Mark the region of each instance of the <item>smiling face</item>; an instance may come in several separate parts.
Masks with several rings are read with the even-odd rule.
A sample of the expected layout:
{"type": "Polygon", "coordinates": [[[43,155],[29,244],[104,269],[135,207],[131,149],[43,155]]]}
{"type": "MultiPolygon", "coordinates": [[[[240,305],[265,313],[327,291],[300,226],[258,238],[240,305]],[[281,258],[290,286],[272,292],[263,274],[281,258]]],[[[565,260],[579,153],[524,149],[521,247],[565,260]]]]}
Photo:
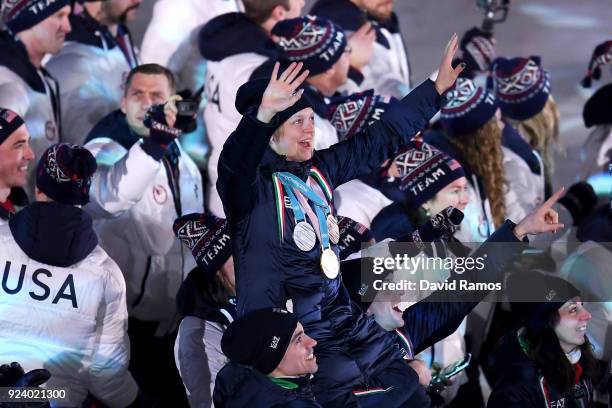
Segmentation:
{"type": "Polygon", "coordinates": [[[288,347],[282,359],[277,368],[273,371],[271,375],[277,377],[299,376],[307,374],[313,374],[317,371],[318,367],[314,353],[314,348],[317,343],[316,341],[304,333],[303,325],[298,323],[288,347]]]}
{"type": "Polygon", "coordinates": [[[30,136],[24,123],[12,133],[0,146],[0,189],[9,189],[12,187],[21,187],[25,186],[27,182],[28,166],[34,158],[33,152],[29,144],[30,136]]]}
{"type": "Polygon", "coordinates": [[[275,133],[271,140],[271,146],[274,151],[280,155],[286,156],[287,161],[301,162],[306,161],[311,159],[314,151],[314,111],[310,108],[305,108],[291,116],[275,133]]]}
{"type": "Polygon", "coordinates": [[[374,315],[376,321],[384,330],[391,331],[404,326],[403,313],[401,297],[401,292],[385,290],[386,291],[379,291],[367,311],[367,315],[374,315]]]}
{"type": "Polygon", "coordinates": [[[468,182],[465,177],[461,177],[449,184],[437,193],[434,198],[423,204],[423,207],[428,210],[433,215],[437,214],[448,207],[452,206],[462,211],[464,211],[469,201],[468,186],[468,182]]]}
{"type": "Polygon", "coordinates": [[[568,353],[580,346],[585,342],[585,338],[588,322],[592,317],[590,313],[585,309],[579,297],[575,297],[567,302],[558,310],[559,320],[554,327],[554,331],[558,338],[561,346],[564,352],[568,353]]]}

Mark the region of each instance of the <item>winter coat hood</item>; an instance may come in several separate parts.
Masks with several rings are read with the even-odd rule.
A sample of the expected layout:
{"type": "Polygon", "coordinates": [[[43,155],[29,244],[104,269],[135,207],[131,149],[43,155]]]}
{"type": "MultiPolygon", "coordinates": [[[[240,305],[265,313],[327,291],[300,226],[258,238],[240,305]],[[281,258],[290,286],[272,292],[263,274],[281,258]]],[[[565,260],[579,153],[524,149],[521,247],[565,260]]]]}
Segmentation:
{"type": "Polygon", "coordinates": [[[95,249],[98,243],[97,237],[92,227],[92,218],[80,208],[55,202],[36,202],[26,207],[12,217],[9,222],[10,229],[18,245],[28,256],[36,261],[53,266],[68,267],[82,261],[95,249]]]}
{"type": "Polygon", "coordinates": [[[210,20],[200,31],[198,40],[200,52],[205,59],[213,61],[220,61],[231,56],[244,53],[255,53],[272,58],[276,58],[280,51],[277,45],[273,43],[264,30],[251,20],[247,18],[244,13],[227,13],[210,20]]]}

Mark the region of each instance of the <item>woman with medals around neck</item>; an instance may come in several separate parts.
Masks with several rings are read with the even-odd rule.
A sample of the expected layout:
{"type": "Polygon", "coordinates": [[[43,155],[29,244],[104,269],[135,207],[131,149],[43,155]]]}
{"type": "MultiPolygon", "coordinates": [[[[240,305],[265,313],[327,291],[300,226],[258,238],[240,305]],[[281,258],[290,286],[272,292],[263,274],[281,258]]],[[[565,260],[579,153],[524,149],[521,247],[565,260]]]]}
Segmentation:
{"type": "MultiPolygon", "coordinates": [[[[335,187],[355,178],[372,172],[424,127],[440,108],[443,93],[452,86],[464,66],[452,67],[451,62],[457,49],[457,37],[454,33],[445,50],[436,81],[426,80],[364,131],[352,138],[320,151],[314,151],[314,114],[312,106],[300,87],[310,72],[301,72],[302,64],[293,63],[280,73],[280,65],[276,63],[270,79],[255,79],[241,86],[236,96],[236,108],[243,116],[236,130],[230,135],[223,148],[218,165],[219,178],[217,184],[232,237],[237,289],[237,314],[241,316],[253,310],[269,307],[291,307],[307,333],[318,342],[317,355],[319,370],[314,379],[313,388],[319,402],[333,406],[345,406],[355,400],[351,390],[377,383],[377,374],[392,373],[391,365],[397,362],[404,364],[392,338],[371,319],[354,310],[341,278],[337,249],[338,229],[332,195],[335,187]]],[[[408,367],[408,373],[401,373],[401,386],[393,389],[399,399],[412,395],[411,387],[418,387],[418,375],[408,367]]]]}

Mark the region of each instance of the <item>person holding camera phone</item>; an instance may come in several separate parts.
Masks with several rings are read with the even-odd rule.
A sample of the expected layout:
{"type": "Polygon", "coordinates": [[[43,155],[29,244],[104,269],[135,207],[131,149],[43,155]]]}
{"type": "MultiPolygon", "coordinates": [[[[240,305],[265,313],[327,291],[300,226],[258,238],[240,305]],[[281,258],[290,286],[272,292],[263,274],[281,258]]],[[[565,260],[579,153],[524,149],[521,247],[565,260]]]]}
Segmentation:
{"type": "Polygon", "coordinates": [[[203,212],[203,191],[201,175],[195,163],[184,151],[178,139],[182,126],[193,118],[178,114],[177,104],[181,97],[175,94],[174,77],[168,69],[156,64],[146,64],[134,68],[128,75],[120,108],[108,115],[97,124],[88,136],[86,146],[96,157],[99,170],[92,183],[90,204],[85,208],[95,219],[101,245],[120,266],[126,278],[128,310],[130,316],[131,364],[135,378],[144,392],[160,399],[161,406],[176,406],[179,393],[184,402],[183,387],[175,367],[172,351],[179,319],[175,304],[176,294],[183,280],[196,265],[191,253],[175,239],[172,229],[174,220],[184,214],[203,212]],[[168,374],[159,376],[160,369],[168,374]]]}

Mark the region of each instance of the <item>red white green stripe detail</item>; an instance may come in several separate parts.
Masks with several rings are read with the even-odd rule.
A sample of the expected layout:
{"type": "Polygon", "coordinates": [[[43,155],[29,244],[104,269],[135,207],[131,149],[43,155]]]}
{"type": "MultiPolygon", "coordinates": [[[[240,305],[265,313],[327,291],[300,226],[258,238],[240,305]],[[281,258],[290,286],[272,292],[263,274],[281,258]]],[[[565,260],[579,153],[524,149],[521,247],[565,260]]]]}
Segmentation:
{"type": "Polygon", "coordinates": [[[550,399],[548,391],[546,385],[546,381],[544,377],[545,376],[540,376],[539,383],[540,388],[544,399],[545,405],[546,408],[550,408],[550,399]]]}
{"type": "Polygon", "coordinates": [[[331,187],[319,169],[313,166],[310,171],[311,176],[320,184],[327,199],[330,204],[332,203],[333,194],[331,187]]]}
{"type": "Polygon", "coordinates": [[[394,388],[395,387],[391,386],[385,389],[383,388],[372,388],[368,390],[354,390],[353,393],[356,397],[360,397],[367,396],[383,394],[387,392],[388,392],[394,388]]]}
{"type": "Polygon", "coordinates": [[[277,221],[280,242],[282,243],[284,239],[284,233],[286,221],[285,216],[284,193],[282,184],[279,178],[275,175],[273,175],[273,183],[275,191],[276,206],[278,223],[277,221]]]}

